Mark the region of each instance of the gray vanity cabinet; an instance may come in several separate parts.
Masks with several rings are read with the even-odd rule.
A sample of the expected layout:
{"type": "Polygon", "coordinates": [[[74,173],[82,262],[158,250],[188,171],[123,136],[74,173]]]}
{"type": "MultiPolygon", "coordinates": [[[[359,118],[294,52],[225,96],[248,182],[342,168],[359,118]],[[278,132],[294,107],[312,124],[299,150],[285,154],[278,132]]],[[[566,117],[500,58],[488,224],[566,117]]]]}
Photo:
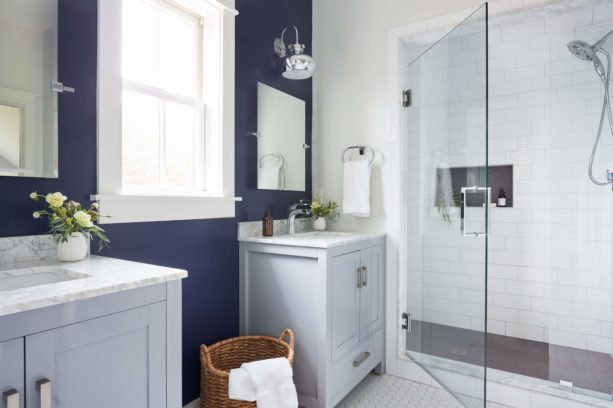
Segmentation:
{"type": "Polygon", "coordinates": [[[24,408],[24,386],[23,382],[24,376],[24,338],[18,338],[16,339],[0,342],[0,362],[3,362],[0,366],[0,406],[10,408],[24,408]]]}
{"type": "MultiPolygon", "coordinates": [[[[182,407],[181,394],[181,281],[175,280],[167,282],[4,316],[0,316],[0,393],[15,389],[19,393],[19,408],[178,408],[182,407]]],[[[12,407],[0,401],[0,408],[12,407]]]]}
{"type": "Polygon", "coordinates": [[[54,407],[59,408],[106,408],[110,407],[159,408],[166,407],[165,350],[166,307],[164,301],[155,304],[82,322],[35,334],[26,337],[26,376],[28,408],[54,407]],[[47,388],[40,387],[41,381],[47,388]]]}
{"type": "Polygon", "coordinates": [[[362,237],[356,233],[343,242],[328,245],[320,244],[317,236],[309,241],[309,234],[287,238],[285,245],[282,237],[269,243],[260,239],[241,241],[241,271],[240,275],[241,305],[241,334],[278,336],[284,328],[292,328],[296,337],[294,379],[298,392],[300,406],[308,408],[332,408],[373,370],[383,372],[384,350],[383,318],[384,314],[384,237],[369,235],[362,237]]]}

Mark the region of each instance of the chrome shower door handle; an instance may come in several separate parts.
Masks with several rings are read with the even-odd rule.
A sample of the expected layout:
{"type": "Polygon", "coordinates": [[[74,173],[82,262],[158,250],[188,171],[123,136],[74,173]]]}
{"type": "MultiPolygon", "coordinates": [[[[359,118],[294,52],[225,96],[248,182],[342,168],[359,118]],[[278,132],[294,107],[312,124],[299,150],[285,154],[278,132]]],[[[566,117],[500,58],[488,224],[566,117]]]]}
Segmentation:
{"type": "Polygon", "coordinates": [[[3,406],[7,408],[20,408],[20,396],[18,391],[14,389],[12,389],[3,393],[3,406]]]}
{"type": "Polygon", "coordinates": [[[50,380],[44,378],[37,381],[36,384],[36,389],[40,395],[40,408],[52,408],[52,385],[50,380]]]}
{"type": "Polygon", "coordinates": [[[463,236],[472,236],[476,237],[488,235],[488,230],[487,226],[489,223],[489,213],[491,198],[491,188],[485,187],[474,186],[472,187],[462,187],[460,195],[460,231],[463,236]],[[485,229],[481,231],[467,231],[466,222],[466,213],[467,193],[483,192],[485,195],[484,203],[485,219],[483,224],[485,229]]]}

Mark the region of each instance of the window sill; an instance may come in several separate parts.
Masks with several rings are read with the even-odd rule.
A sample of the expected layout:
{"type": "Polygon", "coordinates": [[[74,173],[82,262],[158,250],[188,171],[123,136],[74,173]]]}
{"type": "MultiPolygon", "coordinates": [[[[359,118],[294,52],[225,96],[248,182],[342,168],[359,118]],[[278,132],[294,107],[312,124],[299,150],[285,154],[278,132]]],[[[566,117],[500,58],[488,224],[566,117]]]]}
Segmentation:
{"type": "Polygon", "coordinates": [[[101,215],[110,215],[112,218],[101,218],[98,223],[103,224],[149,222],[225,218],[235,218],[235,202],[243,199],[239,197],[215,197],[203,195],[114,195],[100,194],[91,196],[91,200],[99,202],[101,215]]]}

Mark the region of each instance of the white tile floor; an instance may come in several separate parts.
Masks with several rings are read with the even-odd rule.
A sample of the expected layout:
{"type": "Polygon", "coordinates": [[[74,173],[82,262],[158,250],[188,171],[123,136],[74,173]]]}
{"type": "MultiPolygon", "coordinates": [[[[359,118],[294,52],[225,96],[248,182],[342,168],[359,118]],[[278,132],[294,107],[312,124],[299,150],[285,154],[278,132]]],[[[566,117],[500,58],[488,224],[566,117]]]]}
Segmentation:
{"type": "MultiPolygon", "coordinates": [[[[443,389],[436,387],[388,375],[379,376],[372,374],[363,380],[336,408],[464,408],[443,389]]],[[[489,403],[487,408],[507,408],[501,405],[489,403]]]]}

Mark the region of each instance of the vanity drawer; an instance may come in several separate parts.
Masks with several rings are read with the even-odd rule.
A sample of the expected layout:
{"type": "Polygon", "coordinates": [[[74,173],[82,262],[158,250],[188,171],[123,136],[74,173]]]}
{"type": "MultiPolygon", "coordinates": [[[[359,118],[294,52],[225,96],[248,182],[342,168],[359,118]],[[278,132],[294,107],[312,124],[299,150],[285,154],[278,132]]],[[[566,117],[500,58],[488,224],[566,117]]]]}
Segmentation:
{"type": "Polygon", "coordinates": [[[382,335],[383,331],[379,330],[359,344],[345,356],[331,367],[329,380],[328,384],[332,398],[333,404],[337,403],[352,389],[363,379],[365,375],[376,367],[382,360],[383,353],[382,346],[382,335]]]}

